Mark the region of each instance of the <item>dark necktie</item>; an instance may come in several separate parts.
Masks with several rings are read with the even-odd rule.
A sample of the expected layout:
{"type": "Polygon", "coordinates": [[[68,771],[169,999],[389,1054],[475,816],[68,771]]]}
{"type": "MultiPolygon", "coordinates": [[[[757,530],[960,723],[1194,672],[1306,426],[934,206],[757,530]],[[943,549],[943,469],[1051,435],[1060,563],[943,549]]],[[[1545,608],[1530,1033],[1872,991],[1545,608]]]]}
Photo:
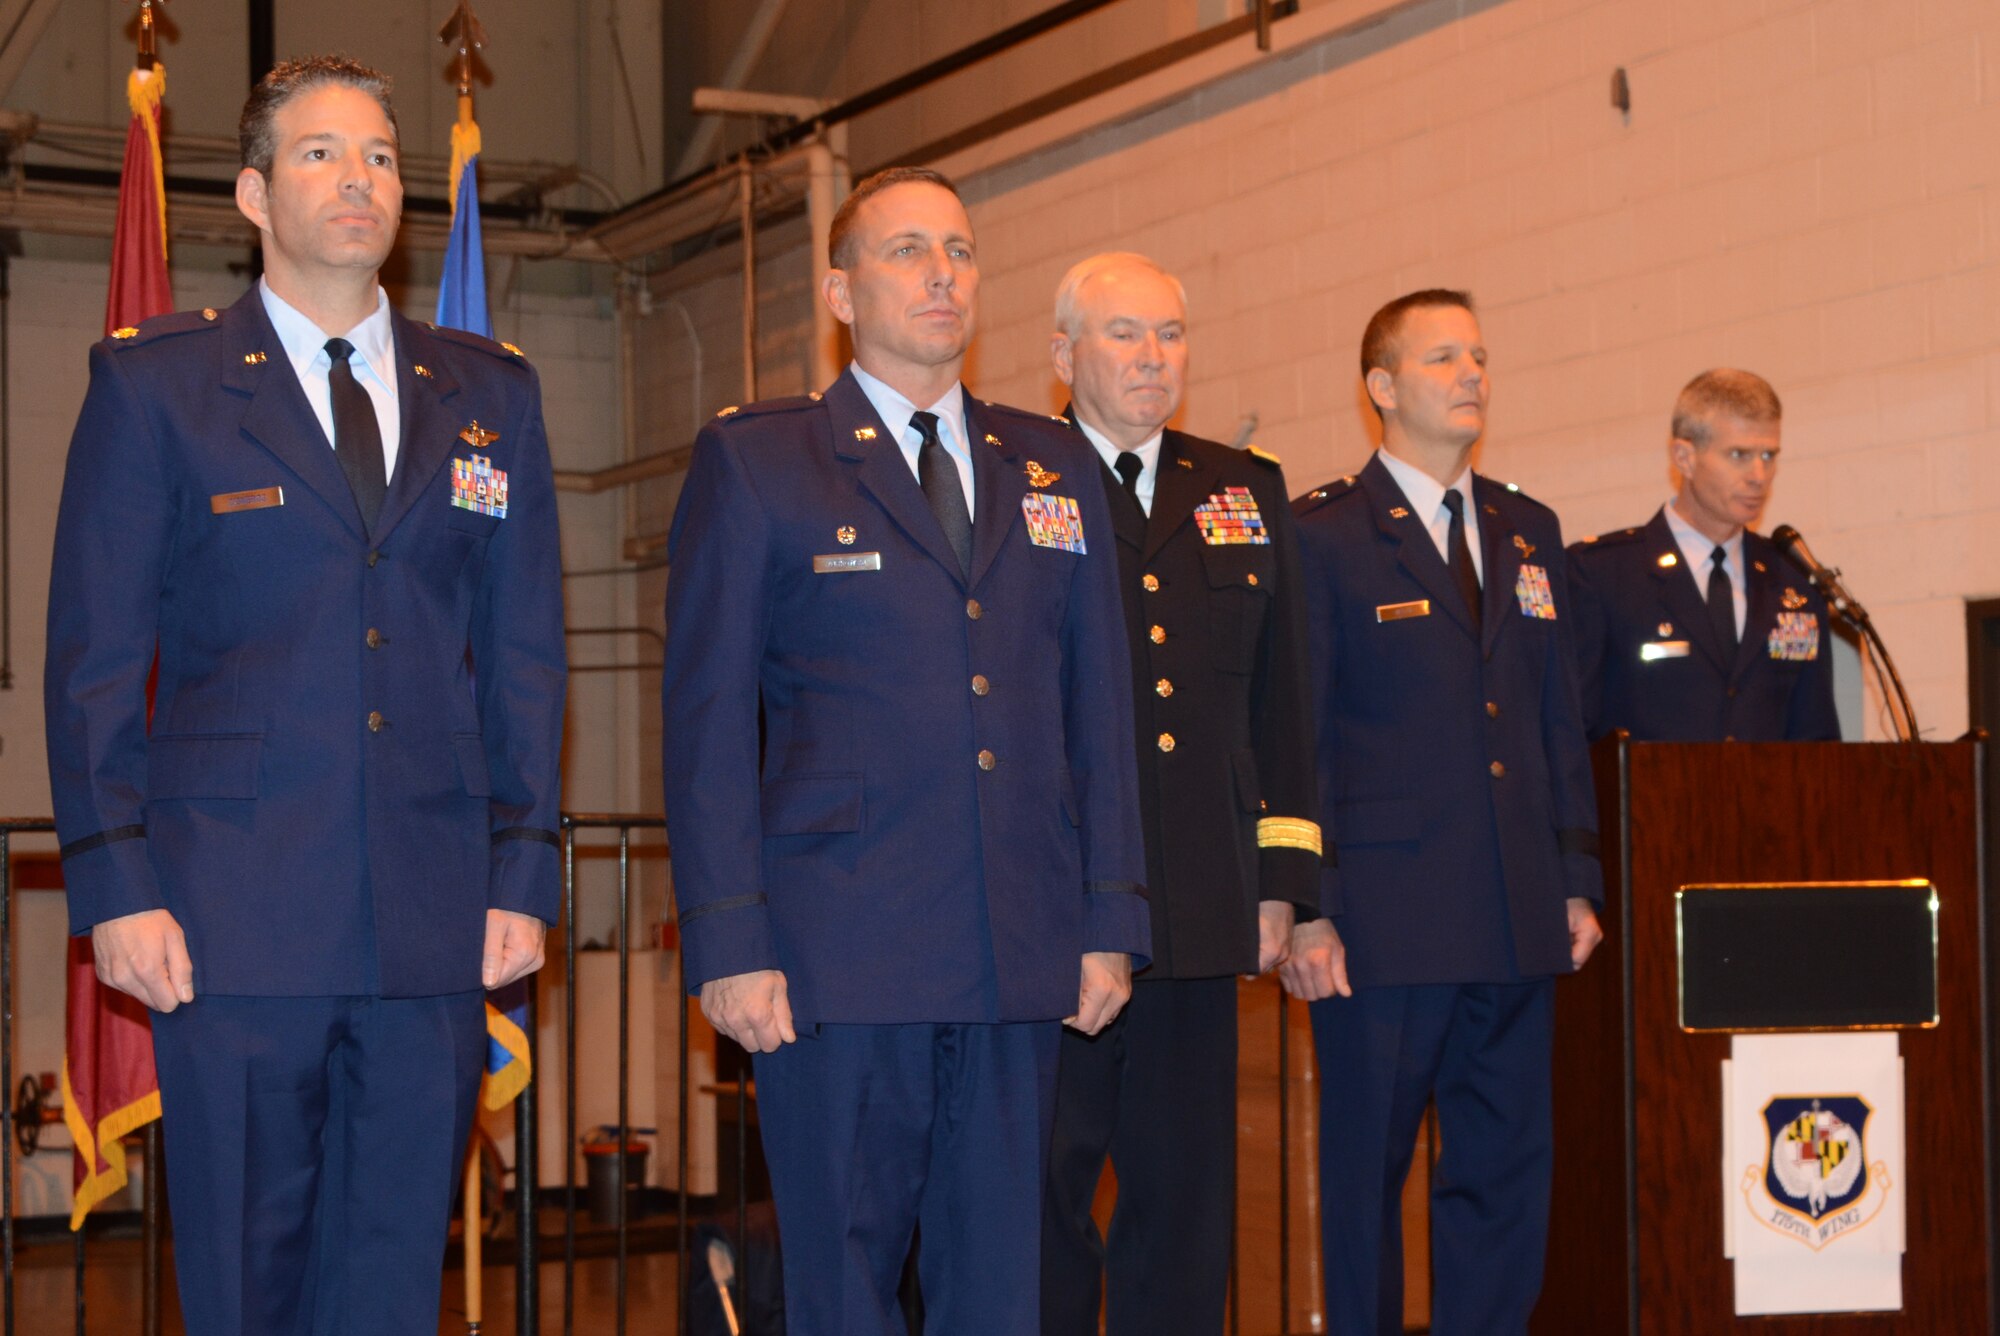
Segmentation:
{"type": "Polygon", "coordinates": [[[346,476],[365,524],[372,530],[380,514],[387,487],[387,474],[379,423],[370,394],[357,382],[349,359],[354,352],[353,345],[343,338],[332,338],[323,346],[330,358],[329,384],[336,456],[346,476]]]}
{"type": "Polygon", "coordinates": [[[1481,589],[1478,575],[1473,563],[1467,540],[1463,509],[1463,496],[1458,490],[1448,490],[1443,497],[1444,503],[1450,514],[1448,542],[1448,563],[1453,578],[1465,601],[1475,628],[1481,627],[1481,589]]]}
{"type": "Polygon", "coordinates": [[[1135,513],[1145,519],[1145,509],[1139,497],[1137,488],[1144,466],[1136,451],[1120,450],[1113,467],[1121,480],[1135,513]]]}
{"type": "Polygon", "coordinates": [[[1735,616],[1733,583],[1726,567],[1726,548],[1717,544],[1712,553],[1706,591],[1706,598],[1710,619],[1717,638],[1729,657],[1733,657],[1739,645],[1735,616]]]}
{"type": "Polygon", "coordinates": [[[918,467],[920,484],[930,506],[959,561],[962,575],[969,575],[972,545],[972,523],[962,481],[955,463],[944,448],[938,436],[938,416],[925,410],[912,413],[911,424],[921,433],[918,467]]]}

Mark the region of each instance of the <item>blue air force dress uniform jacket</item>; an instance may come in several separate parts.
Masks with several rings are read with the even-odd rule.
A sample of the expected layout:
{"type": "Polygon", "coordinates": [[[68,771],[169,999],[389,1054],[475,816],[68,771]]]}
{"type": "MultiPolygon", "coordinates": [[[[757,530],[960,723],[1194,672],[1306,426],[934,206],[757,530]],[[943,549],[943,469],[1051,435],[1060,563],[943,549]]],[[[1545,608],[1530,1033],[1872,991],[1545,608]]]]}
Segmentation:
{"type": "Polygon", "coordinates": [[[1150,953],[1126,659],[1110,523],[1090,448],[1051,419],[966,399],[976,485],[971,570],[966,576],[896,443],[849,372],[826,393],[729,410],[701,432],[672,529],[663,700],[665,792],[688,985],[772,967],[785,972],[795,1020],[807,1023],[995,1022],[1058,1019],[1074,1013],[1083,952],[1128,952],[1139,969],[1150,953]]]}
{"type": "Polygon", "coordinates": [[[401,424],[395,467],[375,522],[368,524],[255,287],[231,308],[161,317],[92,349],[90,388],[71,445],[57,526],[46,670],[47,743],[73,932],[140,911],[167,909],[186,933],[196,999],[153,1020],[184,1319],[189,1330],[228,1336],[274,1331],[434,1333],[444,1241],[485,1050],[480,966],[489,908],[555,919],[559,908],[558,777],[566,676],[556,504],[535,374],[514,352],[484,339],[390,317],[401,424]],[[157,685],[149,729],[147,682],[157,654],[157,685]]]}
{"type": "Polygon", "coordinates": [[[1568,640],[1571,602],[1558,523],[1552,511],[1512,488],[1475,476],[1473,487],[1483,559],[1482,625],[1477,637],[1445,563],[1379,457],[1356,477],[1313,491],[1298,504],[1315,674],[1321,820],[1327,847],[1321,906],[1346,942],[1354,986],[1512,981],[1570,972],[1566,899],[1602,899],[1595,802],[1568,640]]]}
{"type": "Polygon", "coordinates": [[[566,681],[555,497],[535,374],[517,355],[480,337],[393,319],[402,422],[398,463],[372,533],[253,289],[230,308],[165,316],[91,350],[91,385],[71,446],[58,521],[50,602],[46,695],[52,785],[73,933],[114,917],[166,907],[186,932],[198,991],[217,994],[421,996],[479,990],[486,909],[507,909],[554,921],[559,906],[558,770],[566,681]],[[157,693],[149,730],[145,686],[158,649],[157,693]]]}
{"type": "Polygon", "coordinates": [[[1697,742],[1839,741],[1840,729],[1833,693],[1829,612],[1819,592],[1787,563],[1772,542],[1754,531],[1743,534],[1747,609],[1743,634],[1733,652],[1720,642],[1709,619],[1699,573],[1690,570],[1662,511],[1643,526],[1585,539],[1570,548],[1584,712],[1592,740],[1620,728],[1640,741],[1697,742]]]}
{"type": "Polygon", "coordinates": [[[1317,918],[1320,849],[1298,544],[1284,478],[1276,459],[1169,430],[1162,435],[1150,516],[1097,455],[1091,461],[1113,518],[1130,654],[1154,957],[1123,1014],[1097,1036],[1064,1033],[1043,1240],[1043,1336],[1098,1332],[1102,1294],[1110,1336],[1213,1332],[1224,1326],[1234,1197],[1238,974],[1257,972],[1259,901],[1290,901],[1301,919],[1317,918]],[[1120,1197],[1106,1238],[1091,1211],[1107,1155],[1116,1164],[1120,1197]]]}
{"type": "Polygon", "coordinates": [[[1327,1328],[1334,1336],[1369,1336],[1398,1327],[1401,1309],[1400,1199],[1426,1103],[1436,1099],[1443,1147],[1431,1200],[1433,1270],[1442,1278],[1431,1315],[1437,1332],[1523,1332],[1540,1290],[1553,1153],[1550,1063],[1555,976],[1572,970],[1566,900],[1602,901],[1594,800],[1576,684],[1564,550],[1554,513],[1512,489],[1475,476],[1470,486],[1483,562],[1477,623],[1434,540],[1379,456],[1358,475],[1309,494],[1299,511],[1315,679],[1320,797],[1327,848],[1322,907],[1343,937],[1353,994],[1311,1004],[1321,1088],[1322,1206],[1327,1328]]]}

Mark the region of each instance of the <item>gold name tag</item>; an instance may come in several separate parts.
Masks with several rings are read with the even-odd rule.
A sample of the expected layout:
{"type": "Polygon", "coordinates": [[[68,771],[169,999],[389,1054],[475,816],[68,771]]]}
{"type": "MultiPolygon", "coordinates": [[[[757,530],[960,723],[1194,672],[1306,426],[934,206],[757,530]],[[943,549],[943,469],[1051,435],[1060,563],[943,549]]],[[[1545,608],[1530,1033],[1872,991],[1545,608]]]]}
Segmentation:
{"type": "Polygon", "coordinates": [[[1640,648],[1640,658],[1647,663],[1666,659],[1687,657],[1690,652],[1690,642],[1685,639],[1643,643],[1640,648]]]}
{"type": "Polygon", "coordinates": [[[817,555],[813,559],[814,573],[834,573],[868,571],[879,571],[881,567],[881,556],[879,552],[866,552],[862,553],[817,555]]]}
{"type": "Polygon", "coordinates": [[[258,509],[282,506],[284,502],[283,489],[276,486],[224,494],[212,495],[210,503],[212,514],[225,514],[258,509]]]}
{"type": "Polygon", "coordinates": [[[1376,613],[1378,623],[1382,623],[1426,616],[1430,615],[1431,609],[1429,600],[1417,600],[1403,603],[1377,606],[1376,613]]]}

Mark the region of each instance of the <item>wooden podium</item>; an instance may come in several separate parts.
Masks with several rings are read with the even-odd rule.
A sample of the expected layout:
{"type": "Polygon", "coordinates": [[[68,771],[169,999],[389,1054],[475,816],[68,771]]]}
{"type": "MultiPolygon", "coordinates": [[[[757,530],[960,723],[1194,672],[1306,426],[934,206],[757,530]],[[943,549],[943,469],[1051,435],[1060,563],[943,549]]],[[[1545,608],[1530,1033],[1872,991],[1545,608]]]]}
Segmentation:
{"type": "Polygon", "coordinates": [[[1557,986],[1554,1194],[1546,1281],[1531,1329],[1539,1336],[1618,1333],[1785,1336],[1808,1333],[1977,1333],[1994,1331],[1987,1065],[1992,997],[1985,989],[1981,786],[1985,744],[1635,744],[1613,735],[1594,750],[1606,885],[1605,942],[1583,972],[1557,986]],[[1730,1034],[1683,1032],[1679,1014],[1676,891],[1690,885],[1898,880],[1926,877],[1937,890],[1937,1026],[1899,1031],[1905,1067],[1907,1217],[1901,1313],[1737,1318],[1732,1263],[1723,1256],[1720,1062],[1730,1054],[1730,1034]]]}

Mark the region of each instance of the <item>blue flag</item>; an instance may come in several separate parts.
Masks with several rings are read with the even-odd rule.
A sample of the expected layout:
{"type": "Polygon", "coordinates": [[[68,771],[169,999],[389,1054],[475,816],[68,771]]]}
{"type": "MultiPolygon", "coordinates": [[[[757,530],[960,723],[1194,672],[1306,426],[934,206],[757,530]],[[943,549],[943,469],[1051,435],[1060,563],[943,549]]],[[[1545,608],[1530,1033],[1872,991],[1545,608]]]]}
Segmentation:
{"type": "Polygon", "coordinates": [[[453,194],[452,225],[447,245],[435,323],[492,338],[493,331],[488,308],[477,182],[477,162],[480,149],[479,130],[470,113],[469,99],[462,99],[459,121],[453,125],[451,178],[453,194]]]}
{"type": "MultiPolygon", "coordinates": [[[[435,323],[492,338],[493,332],[488,309],[477,184],[477,161],[481,146],[478,127],[472,115],[469,96],[461,96],[458,118],[452,129],[451,187],[453,196],[452,225],[447,244],[435,323]]],[[[491,1111],[506,1107],[527,1084],[531,1076],[526,1028],[527,990],[532,980],[523,980],[487,995],[486,1009],[488,1044],[482,1102],[491,1111]]]]}

